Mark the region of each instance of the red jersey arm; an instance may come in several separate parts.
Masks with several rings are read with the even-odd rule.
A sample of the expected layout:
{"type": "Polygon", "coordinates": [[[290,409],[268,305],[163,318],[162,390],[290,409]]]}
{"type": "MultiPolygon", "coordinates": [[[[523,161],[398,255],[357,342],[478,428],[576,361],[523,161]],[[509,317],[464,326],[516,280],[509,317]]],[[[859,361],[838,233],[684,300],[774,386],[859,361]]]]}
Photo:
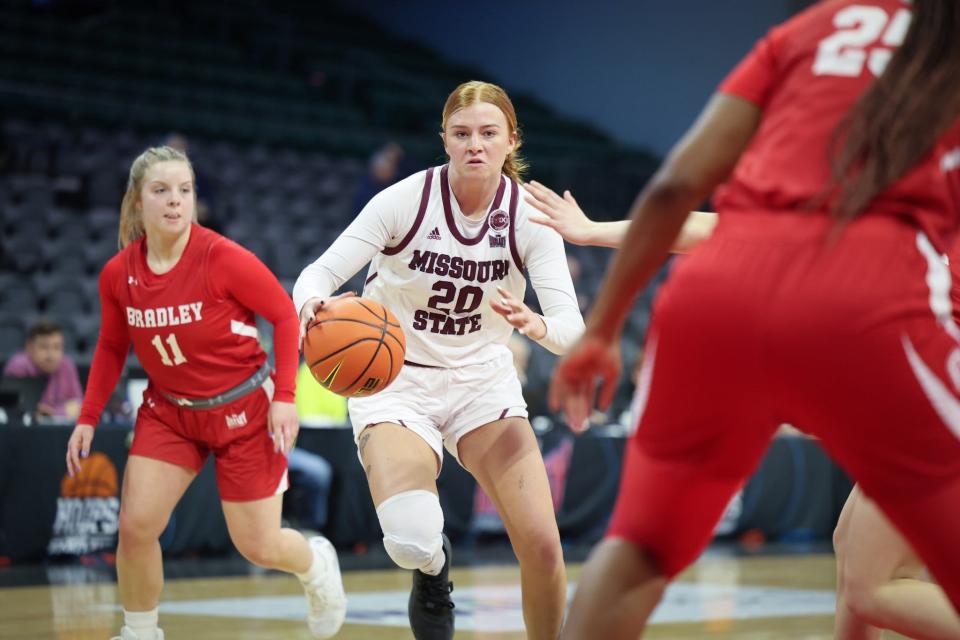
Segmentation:
{"type": "Polygon", "coordinates": [[[243,306],[269,321],[274,327],[274,348],[276,373],[275,401],[294,402],[296,373],[299,361],[298,345],[299,331],[299,320],[291,299],[270,270],[253,254],[234,242],[228,240],[219,242],[211,249],[209,274],[214,291],[233,298],[243,306]]]}
{"type": "Polygon", "coordinates": [[[752,50],[730,73],[719,86],[720,92],[741,97],[754,103],[762,109],[766,107],[769,98],[778,78],[777,45],[779,30],[775,28],[757,43],[752,50]]]}
{"type": "Polygon", "coordinates": [[[107,263],[101,273],[99,281],[99,292],[101,307],[101,322],[98,340],[91,366],[87,387],[78,423],[96,426],[104,407],[109,399],[123,371],[130,344],[125,315],[113,291],[119,278],[123,276],[122,261],[116,258],[107,263]]]}

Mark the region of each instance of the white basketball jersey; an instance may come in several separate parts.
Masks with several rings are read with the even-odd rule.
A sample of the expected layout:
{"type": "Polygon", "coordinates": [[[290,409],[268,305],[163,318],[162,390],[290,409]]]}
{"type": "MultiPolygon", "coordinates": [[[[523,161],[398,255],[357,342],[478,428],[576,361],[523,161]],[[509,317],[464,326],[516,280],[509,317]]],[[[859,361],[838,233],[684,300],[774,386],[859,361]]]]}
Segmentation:
{"type": "Polygon", "coordinates": [[[382,303],[396,315],[405,333],[407,346],[406,360],[416,364],[444,367],[458,367],[492,360],[506,351],[506,344],[513,330],[510,324],[490,307],[490,300],[499,298],[496,288],[500,285],[519,300],[523,300],[526,287],[523,264],[516,237],[517,218],[521,191],[515,182],[502,176],[499,188],[485,217],[475,221],[466,219],[451,191],[445,166],[424,171],[422,193],[414,222],[398,244],[384,249],[371,261],[363,295],[382,303]]]}

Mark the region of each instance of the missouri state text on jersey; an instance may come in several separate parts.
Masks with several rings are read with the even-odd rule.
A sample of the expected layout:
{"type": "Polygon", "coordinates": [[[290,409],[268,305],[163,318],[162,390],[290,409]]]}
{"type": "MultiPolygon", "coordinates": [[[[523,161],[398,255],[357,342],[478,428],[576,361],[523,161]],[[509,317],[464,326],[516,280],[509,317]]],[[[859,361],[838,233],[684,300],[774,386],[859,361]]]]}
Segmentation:
{"type": "Polygon", "coordinates": [[[137,328],[170,327],[189,324],[202,319],[201,313],[203,302],[192,302],[175,306],[140,309],[128,306],[126,308],[128,326],[137,328]]]}
{"type": "MultiPolygon", "coordinates": [[[[463,335],[479,331],[482,327],[482,313],[473,314],[482,303],[484,292],[482,288],[470,285],[459,285],[449,280],[439,280],[433,284],[432,289],[437,294],[430,297],[427,304],[429,308],[414,310],[412,327],[417,330],[443,335],[463,335]]],[[[509,259],[473,260],[440,252],[414,250],[407,268],[425,273],[470,282],[484,283],[504,280],[510,274],[510,263],[509,259]]]]}
{"type": "Polygon", "coordinates": [[[509,273],[510,261],[506,259],[501,259],[478,261],[431,251],[415,250],[409,264],[409,268],[426,273],[474,282],[485,283],[489,281],[504,280],[509,273]]]}

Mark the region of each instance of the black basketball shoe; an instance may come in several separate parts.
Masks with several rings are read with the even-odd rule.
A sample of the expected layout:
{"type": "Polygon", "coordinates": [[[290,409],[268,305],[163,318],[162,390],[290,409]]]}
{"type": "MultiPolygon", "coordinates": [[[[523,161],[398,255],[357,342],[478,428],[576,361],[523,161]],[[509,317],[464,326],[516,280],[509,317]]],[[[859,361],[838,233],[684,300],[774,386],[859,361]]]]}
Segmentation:
{"type": "Polygon", "coordinates": [[[408,616],[415,640],[452,640],[454,633],[454,606],[450,595],[453,589],[453,583],[448,579],[452,556],[451,546],[447,536],[443,534],[443,549],[445,556],[445,563],[441,571],[436,577],[414,570],[413,575],[413,584],[408,603],[408,616]]]}

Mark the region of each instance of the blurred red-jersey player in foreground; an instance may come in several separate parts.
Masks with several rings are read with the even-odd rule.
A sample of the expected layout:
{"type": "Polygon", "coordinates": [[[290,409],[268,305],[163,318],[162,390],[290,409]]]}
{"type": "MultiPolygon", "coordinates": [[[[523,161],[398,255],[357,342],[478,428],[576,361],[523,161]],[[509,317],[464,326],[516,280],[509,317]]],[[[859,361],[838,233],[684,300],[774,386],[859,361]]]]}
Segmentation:
{"type": "Polygon", "coordinates": [[[960,526],[954,507],[960,500],[960,333],[951,315],[950,274],[944,255],[960,223],[960,88],[960,7],[951,0],[829,1],[820,3],[769,33],[733,72],[639,198],[629,228],[588,321],[584,338],[559,364],[551,394],[575,428],[582,427],[600,380],[600,405],[608,405],[620,373],[618,337],[633,300],[661,264],[689,213],[713,191],[720,221],[713,235],[675,269],[656,302],[638,387],[640,422],[628,448],[618,502],[608,535],[587,564],[564,631],[564,638],[637,638],[671,578],[698,557],[728,501],[759,462],[778,424],[788,422],[818,437],[912,544],[956,607],[960,602],[960,557],[955,553],[960,526]]]}

